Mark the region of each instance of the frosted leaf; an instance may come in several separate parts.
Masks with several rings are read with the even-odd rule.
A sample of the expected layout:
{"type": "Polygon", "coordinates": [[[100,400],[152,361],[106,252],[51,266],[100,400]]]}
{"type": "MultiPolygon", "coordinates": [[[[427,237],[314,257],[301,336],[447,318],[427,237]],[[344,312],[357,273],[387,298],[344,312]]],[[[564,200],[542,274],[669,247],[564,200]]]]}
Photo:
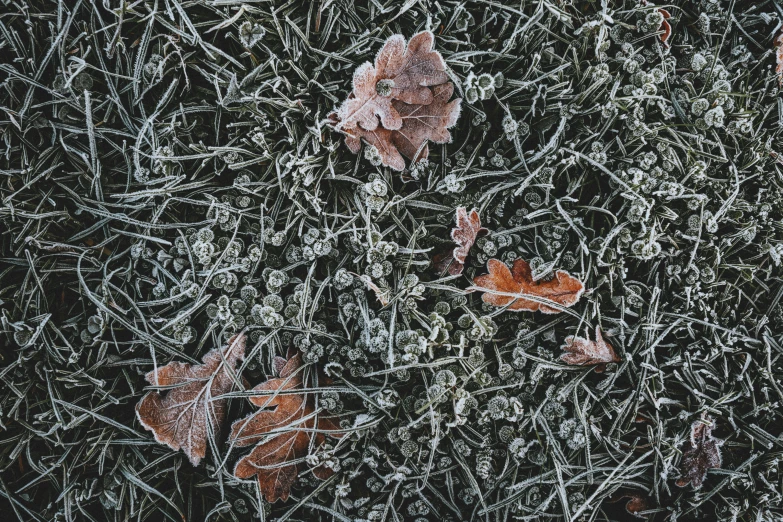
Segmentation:
{"type": "Polygon", "coordinates": [[[439,143],[451,142],[451,133],[447,130],[455,125],[460,113],[460,99],[448,101],[453,93],[453,85],[448,83],[432,88],[433,100],[429,105],[410,105],[400,102],[394,102],[394,106],[398,109],[402,124],[400,130],[389,130],[383,127],[377,127],[373,130],[367,130],[359,126],[346,132],[346,144],[356,154],[361,148],[361,139],[377,149],[383,164],[401,172],[405,167],[403,155],[415,162],[428,157],[428,141],[439,143]]]}
{"type": "Polygon", "coordinates": [[[433,50],[434,44],[434,36],[429,30],[413,35],[406,47],[405,39],[400,35],[393,35],[388,39],[376,58],[374,66],[368,62],[360,66],[354,74],[352,94],[343,104],[337,112],[339,120],[337,130],[349,130],[361,126],[364,130],[373,131],[378,127],[379,122],[386,130],[398,130],[404,125],[398,108],[392,105],[393,101],[398,100],[406,104],[429,105],[433,100],[433,94],[428,87],[442,84],[448,81],[445,62],[439,53],[433,50]]]}
{"type": "MultiPolygon", "coordinates": [[[[235,464],[234,475],[242,480],[256,476],[260,490],[268,502],[274,502],[279,499],[287,500],[300,468],[302,459],[309,455],[312,441],[316,448],[325,442],[324,432],[335,438],[340,438],[339,427],[333,418],[321,416],[316,417],[312,396],[292,391],[303,387],[300,369],[302,361],[298,354],[289,359],[275,358],[274,366],[280,377],[269,379],[252,389],[257,392],[266,392],[249,398],[250,402],[260,409],[247,417],[233,423],[230,441],[237,446],[254,445],[254,449],[235,464]]],[[[333,472],[329,467],[321,466],[312,470],[316,477],[326,480],[333,472]]]]}
{"type": "Polygon", "coordinates": [[[558,304],[562,307],[570,307],[578,301],[584,290],[584,284],[563,270],[556,271],[552,279],[534,281],[532,271],[529,263],[522,259],[516,259],[511,270],[501,261],[497,259],[490,259],[487,264],[489,274],[474,277],[474,285],[468,289],[483,291],[482,300],[486,303],[499,307],[508,306],[508,310],[515,311],[538,311],[551,314],[562,311],[540,301],[545,300],[558,304]],[[539,299],[534,300],[524,298],[525,294],[539,299]]]}
{"type": "Polygon", "coordinates": [[[692,484],[695,490],[701,488],[709,469],[721,467],[722,461],[720,447],[724,441],[716,439],[712,436],[712,424],[715,420],[707,416],[693,423],[691,427],[690,439],[687,443],[680,466],[681,477],[676,482],[677,486],[683,487],[692,484]]]}
{"type": "Polygon", "coordinates": [[[242,333],[230,339],[227,347],[222,350],[212,350],[203,357],[201,365],[192,365],[188,363],[172,362],[147,374],[145,378],[151,385],[173,387],[164,392],[152,391],[146,394],[136,406],[137,417],[144,428],[152,432],[158,442],[185,453],[195,467],[205,455],[209,428],[217,435],[226,416],[227,399],[214,399],[231,391],[235,382],[233,374],[237,362],[244,359],[246,338],[242,333]]]}
{"type": "Polygon", "coordinates": [[[434,256],[433,263],[438,272],[443,272],[447,270],[452,275],[457,275],[462,273],[467,256],[471,248],[479,236],[487,233],[487,229],[482,227],[480,217],[478,213],[474,208],[469,214],[465,207],[458,207],[456,211],[456,226],[451,232],[451,236],[457,246],[448,250],[445,253],[434,256]]]}
{"type": "Polygon", "coordinates": [[[565,339],[565,345],[561,348],[568,353],[561,354],[561,360],[571,365],[595,365],[597,373],[602,373],[608,363],[616,363],[621,361],[610,344],[604,340],[600,327],[596,327],[595,336],[595,341],[576,336],[570,336],[565,339]]]}

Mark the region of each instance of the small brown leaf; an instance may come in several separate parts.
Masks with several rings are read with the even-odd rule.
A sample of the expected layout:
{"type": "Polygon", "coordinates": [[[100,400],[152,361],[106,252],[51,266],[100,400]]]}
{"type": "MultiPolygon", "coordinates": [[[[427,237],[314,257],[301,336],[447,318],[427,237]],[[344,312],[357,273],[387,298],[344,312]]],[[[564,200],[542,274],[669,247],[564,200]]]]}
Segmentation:
{"type": "Polygon", "coordinates": [[[456,227],[451,230],[451,237],[458,246],[449,249],[445,252],[434,257],[433,264],[437,271],[441,273],[447,271],[452,275],[458,275],[462,273],[467,256],[471,248],[478,237],[487,233],[487,229],[482,227],[480,217],[478,213],[474,208],[469,214],[465,207],[458,207],[456,211],[456,227]]]}
{"type": "Polygon", "coordinates": [[[511,270],[501,261],[497,259],[490,259],[487,263],[489,274],[474,277],[474,285],[468,289],[485,292],[482,296],[483,301],[494,306],[501,307],[508,305],[508,310],[517,311],[539,311],[550,314],[560,313],[560,310],[538,300],[526,299],[525,295],[549,301],[564,307],[573,306],[580,298],[584,290],[583,283],[566,272],[561,270],[556,271],[551,280],[533,280],[532,271],[528,262],[521,259],[516,259],[511,270]]]}
{"type": "Polygon", "coordinates": [[[664,9],[657,10],[663,15],[663,20],[659,29],[664,31],[660,36],[661,41],[667,48],[671,46],[668,41],[672,33],[672,28],[670,22],[668,21],[671,17],[670,13],[664,9]]]}
{"type": "Polygon", "coordinates": [[[712,433],[713,417],[705,416],[700,420],[696,421],[692,424],[690,438],[684,451],[680,468],[681,476],[676,482],[677,486],[683,487],[691,483],[696,490],[701,488],[709,469],[721,467],[722,461],[720,447],[724,441],[713,438],[712,433]]]}
{"type": "Polygon", "coordinates": [[[639,513],[650,509],[650,498],[642,493],[643,492],[628,490],[620,490],[609,498],[607,502],[615,503],[627,498],[628,500],[625,506],[627,512],[632,515],[638,518],[648,518],[644,515],[639,513]]]}
{"type": "Polygon", "coordinates": [[[163,394],[157,391],[148,392],[136,406],[137,417],[144,428],[153,432],[155,440],[176,450],[182,449],[195,467],[205,455],[209,425],[217,438],[226,413],[227,400],[215,398],[231,391],[235,383],[233,374],[237,362],[244,359],[246,342],[245,334],[238,334],[230,339],[227,347],[222,350],[214,349],[204,356],[201,365],[172,362],[145,375],[147,382],[156,386],[173,386],[163,394]]]}
{"type": "Polygon", "coordinates": [[[776,74],[778,75],[779,85],[783,88],[783,32],[781,32],[774,40],[776,56],[776,74]]]}
{"type": "Polygon", "coordinates": [[[442,84],[448,81],[445,62],[439,53],[434,50],[434,35],[429,31],[423,31],[413,36],[406,46],[404,37],[400,35],[392,35],[386,42],[376,58],[374,66],[368,62],[359,67],[354,74],[352,96],[343,103],[337,113],[339,119],[338,130],[351,130],[358,126],[367,131],[373,131],[378,127],[379,119],[383,129],[396,130],[403,126],[403,121],[398,107],[392,104],[396,99],[405,104],[428,105],[433,102],[433,94],[428,87],[442,84]]]}
{"type": "MultiPolygon", "coordinates": [[[[316,416],[312,396],[294,392],[303,387],[302,376],[297,372],[301,365],[301,358],[297,354],[281,366],[277,360],[274,365],[280,369],[279,376],[258,385],[252,390],[270,393],[251,397],[249,402],[262,409],[241,420],[234,422],[229,440],[238,446],[256,445],[252,451],[237,462],[234,473],[237,478],[244,479],[256,476],[260,490],[268,502],[274,502],[279,499],[286,501],[302,465],[302,461],[309,453],[312,439],[316,448],[325,442],[324,432],[335,438],[341,437],[340,428],[332,417],[316,416]]],[[[332,469],[320,467],[313,470],[316,477],[324,479],[332,474],[332,469]]]]}
{"type": "MultiPolygon", "coordinates": [[[[672,28],[670,22],[668,21],[671,17],[671,15],[666,9],[660,8],[657,11],[663,15],[663,20],[658,30],[663,32],[660,36],[661,41],[667,48],[671,46],[668,41],[672,33],[672,28]]],[[[644,6],[652,5],[646,0],[640,0],[640,4],[644,6]]]]}
{"type": "Polygon", "coordinates": [[[607,363],[619,363],[621,361],[610,344],[603,339],[601,329],[597,325],[595,334],[596,340],[592,341],[586,338],[575,336],[570,336],[565,339],[565,345],[561,348],[567,352],[561,355],[561,360],[571,365],[595,365],[595,371],[601,373],[605,370],[607,363]]]}

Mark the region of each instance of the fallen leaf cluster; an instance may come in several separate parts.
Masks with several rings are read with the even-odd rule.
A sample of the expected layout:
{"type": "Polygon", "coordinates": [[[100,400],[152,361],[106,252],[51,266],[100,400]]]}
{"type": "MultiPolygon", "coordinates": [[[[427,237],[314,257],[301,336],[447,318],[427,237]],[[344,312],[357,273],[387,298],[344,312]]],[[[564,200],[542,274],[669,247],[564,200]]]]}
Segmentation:
{"type": "Polygon", "coordinates": [[[352,92],[336,113],[337,123],[335,128],[346,135],[345,142],[353,153],[359,152],[362,140],[376,149],[383,164],[401,172],[405,167],[404,156],[415,162],[429,157],[428,142],[446,143],[452,140],[448,129],[455,125],[460,113],[460,99],[451,100],[455,88],[449,80],[444,59],[434,48],[434,35],[427,30],[413,36],[407,44],[401,35],[394,35],[388,39],[376,57],[374,65],[366,62],[354,72],[352,92]]]}
{"type": "MultiPolygon", "coordinates": [[[[303,393],[302,362],[298,354],[288,359],[276,358],[275,362],[279,375],[260,384],[251,390],[260,394],[248,398],[260,410],[244,419],[234,421],[228,443],[241,447],[255,445],[251,453],[239,459],[233,473],[239,479],[257,478],[259,489],[268,501],[286,500],[303,464],[303,459],[324,442],[324,432],[335,438],[341,437],[340,428],[335,419],[327,416],[317,416],[314,404],[314,394],[303,393]]],[[[209,439],[218,441],[221,427],[225,420],[228,400],[220,396],[230,392],[237,383],[236,364],[245,357],[246,335],[240,334],[231,338],[224,349],[211,351],[203,357],[202,365],[172,362],[146,375],[148,382],[167,391],[151,391],[144,396],[135,408],[142,427],[153,432],[156,440],[176,451],[181,449],[196,467],[204,457],[209,439]]],[[[312,471],[317,478],[326,479],[333,473],[328,467],[319,466],[312,471]]]]}

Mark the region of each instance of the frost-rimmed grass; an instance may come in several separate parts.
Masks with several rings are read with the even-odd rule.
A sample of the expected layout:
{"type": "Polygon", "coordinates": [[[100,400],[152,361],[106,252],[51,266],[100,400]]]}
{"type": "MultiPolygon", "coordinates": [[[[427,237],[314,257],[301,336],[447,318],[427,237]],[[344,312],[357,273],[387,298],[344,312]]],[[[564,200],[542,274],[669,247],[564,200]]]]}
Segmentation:
{"type": "MultiPolygon", "coordinates": [[[[626,2],[384,2],[300,2],[244,4],[232,1],[135,3],[112,11],[100,4],[42,1],[10,2],[0,15],[3,151],[0,170],[2,364],[0,494],[21,520],[226,519],[297,518],[346,519],[565,519],[628,520],[616,495],[629,491],[651,497],[649,519],[774,519],[781,515],[779,489],[781,362],[780,104],[772,50],[782,13],[774,2],[673,2],[671,49],[659,44],[657,6],[626,2]],[[252,386],[271,372],[271,359],[294,346],[333,373],[337,392],[317,398],[325,411],[340,413],[354,433],[315,458],[339,463],[340,471],[326,483],[304,475],[291,503],[267,506],[253,487],[229,476],[238,454],[222,440],[212,440],[208,464],[195,469],[134,424],[133,407],[144,392],[143,374],[157,364],[196,360],[232,332],[246,327],[255,338],[242,372],[252,386]],[[465,108],[451,145],[433,148],[431,161],[398,176],[349,153],[326,116],[347,95],[355,66],[371,59],[388,36],[432,28],[465,108]],[[579,275],[590,290],[572,313],[547,316],[488,309],[466,289],[491,256],[510,262],[516,255],[530,260],[541,276],[558,267],[579,275]],[[492,233],[474,246],[465,278],[440,278],[427,267],[434,252],[446,246],[456,206],[476,207],[492,233]],[[724,458],[699,492],[674,486],[691,424],[705,413],[714,419],[724,458]],[[598,326],[608,334],[623,361],[602,376],[558,361],[564,338],[598,326]],[[384,308],[360,276],[366,276],[389,300],[384,308]]],[[[230,415],[238,418],[248,409],[239,391],[232,395],[230,415]]]]}

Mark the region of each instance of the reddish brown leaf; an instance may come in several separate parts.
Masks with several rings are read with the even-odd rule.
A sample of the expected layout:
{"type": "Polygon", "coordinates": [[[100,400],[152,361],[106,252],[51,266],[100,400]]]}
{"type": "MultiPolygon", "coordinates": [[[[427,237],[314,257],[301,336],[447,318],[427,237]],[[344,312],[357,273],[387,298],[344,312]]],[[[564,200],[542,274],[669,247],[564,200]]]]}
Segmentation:
{"type": "Polygon", "coordinates": [[[647,517],[638,513],[651,509],[649,497],[638,491],[626,490],[620,490],[609,498],[608,502],[615,503],[627,498],[628,500],[625,507],[627,512],[635,517],[643,519],[647,517]]]}
{"type": "MultiPolygon", "coordinates": [[[[672,28],[670,22],[668,21],[671,17],[671,15],[666,9],[660,8],[657,11],[663,15],[663,20],[658,30],[663,32],[660,36],[661,41],[667,48],[671,46],[668,41],[672,33],[672,28]]],[[[640,5],[645,6],[650,5],[648,0],[640,0],[640,5]]]]}
{"type": "Polygon", "coordinates": [[[393,102],[403,121],[402,127],[392,135],[393,142],[400,152],[412,160],[428,141],[441,144],[451,142],[451,135],[448,130],[456,124],[461,110],[461,99],[450,100],[454,90],[453,84],[449,82],[432,87],[433,100],[430,104],[422,105],[409,105],[399,101],[393,102]]]}
{"type": "Polygon", "coordinates": [[[603,339],[602,333],[600,327],[596,327],[595,337],[595,341],[576,336],[570,336],[565,339],[565,345],[561,348],[567,352],[561,355],[561,360],[571,365],[595,365],[596,372],[601,373],[605,370],[607,364],[621,362],[619,358],[610,344],[603,339]]]}
{"type": "Polygon", "coordinates": [[[663,31],[663,32],[660,36],[661,41],[666,47],[670,47],[668,41],[672,33],[672,28],[670,22],[668,21],[671,17],[670,13],[664,9],[657,10],[663,15],[663,20],[659,29],[663,31]]]}
{"type": "MultiPolygon", "coordinates": [[[[236,478],[245,479],[256,476],[260,490],[269,503],[279,499],[286,500],[297,477],[303,460],[309,453],[312,439],[316,448],[325,442],[324,432],[335,438],[341,437],[340,428],[332,417],[316,416],[312,396],[294,392],[303,387],[302,376],[298,371],[301,365],[301,358],[297,354],[282,365],[276,360],[275,367],[280,368],[279,377],[270,379],[256,387],[252,390],[269,393],[249,398],[250,402],[262,409],[241,420],[234,422],[230,439],[237,446],[255,445],[252,451],[237,462],[234,472],[236,478]]],[[[314,469],[314,474],[321,479],[328,478],[333,471],[329,468],[322,467],[314,469]]]]}
{"type": "Polygon", "coordinates": [[[776,72],[778,76],[780,86],[783,87],[783,32],[781,32],[774,40],[776,56],[776,72]]]}
{"type": "Polygon", "coordinates": [[[400,171],[404,170],[405,166],[405,161],[397,148],[393,142],[393,131],[379,127],[372,131],[367,131],[359,127],[351,130],[352,134],[346,134],[345,141],[351,151],[357,154],[361,149],[361,140],[363,139],[368,144],[375,147],[378,151],[383,164],[390,167],[395,170],[400,171]]]}
{"type": "Polygon", "coordinates": [[[460,99],[450,101],[454,87],[448,80],[445,63],[440,54],[433,50],[434,36],[430,31],[424,31],[411,38],[407,45],[400,34],[389,38],[375,60],[375,65],[366,62],[356,70],[353,82],[353,90],[340,108],[330,116],[336,130],[346,135],[346,144],[355,153],[359,152],[363,140],[378,150],[382,163],[398,171],[405,169],[404,155],[415,162],[428,157],[428,142],[445,143],[452,139],[448,130],[456,123],[460,110],[460,99]]]}
{"type": "Polygon", "coordinates": [[[683,487],[692,484],[695,490],[701,488],[709,469],[721,467],[722,461],[720,447],[724,441],[716,439],[712,436],[712,426],[715,420],[709,416],[705,416],[692,424],[690,438],[686,445],[680,467],[681,476],[676,482],[677,486],[683,487]]]}
{"type": "Polygon", "coordinates": [[[562,307],[570,307],[578,301],[584,290],[583,283],[566,272],[561,270],[556,271],[552,279],[533,281],[531,267],[525,260],[519,259],[515,260],[511,271],[501,260],[491,258],[487,263],[489,274],[474,277],[474,285],[469,289],[485,292],[482,296],[483,301],[494,306],[501,307],[508,305],[508,310],[519,311],[538,311],[551,314],[558,313],[562,310],[551,306],[541,300],[556,303],[562,307]],[[530,296],[538,300],[528,299],[523,296],[530,296]]]}
{"type": "Polygon", "coordinates": [[[147,374],[145,378],[151,385],[173,387],[165,392],[152,391],[146,394],[136,406],[137,417],[144,428],[153,432],[155,440],[176,450],[182,449],[193,465],[198,465],[206,452],[208,430],[210,426],[216,438],[225,419],[227,399],[215,399],[231,391],[235,383],[234,373],[237,362],[244,359],[246,339],[243,333],[231,338],[227,346],[222,350],[214,349],[204,356],[201,365],[173,362],[147,374]]]}
{"type": "Polygon", "coordinates": [[[397,130],[390,130],[383,127],[367,130],[360,126],[344,130],[348,147],[356,154],[360,149],[362,139],[369,144],[376,147],[384,164],[398,171],[405,169],[404,155],[415,162],[428,157],[428,140],[437,143],[446,143],[451,141],[451,133],[447,130],[455,125],[460,113],[461,99],[450,100],[453,93],[453,85],[449,82],[432,88],[433,97],[431,103],[424,105],[410,105],[397,100],[393,104],[401,118],[402,126],[397,130]]]}
{"type": "Polygon", "coordinates": [[[434,257],[433,264],[437,271],[441,273],[447,271],[452,275],[458,275],[462,273],[467,256],[471,248],[479,236],[488,233],[487,229],[482,227],[480,217],[478,213],[474,208],[469,214],[465,207],[458,207],[456,211],[456,227],[451,230],[451,237],[457,245],[445,252],[434,257]]]}
{"type": "Polygon", "coordinates": [[[393,35],[386,42],[376,58],[374,66],[368,62],[360,66],[355,72],[353,82],[353,96],[346,100],[337,113],[340,122],[337,126],[337,130],[350,130],[359,126],[366,131],[373,131],[378,127],[379,119],[382,127],[388,130],[398,130],[404,125],[398,108],[391,103],[397,99],[404,104],[427,105],[433,102],[433,94],[428,87],[442,84],[448,81],[445,62],[439,53],[433,50],[434,44],[434,36],[429,30],[413,35],[406,47],[405,39],[400,35],[393,35]]]}

